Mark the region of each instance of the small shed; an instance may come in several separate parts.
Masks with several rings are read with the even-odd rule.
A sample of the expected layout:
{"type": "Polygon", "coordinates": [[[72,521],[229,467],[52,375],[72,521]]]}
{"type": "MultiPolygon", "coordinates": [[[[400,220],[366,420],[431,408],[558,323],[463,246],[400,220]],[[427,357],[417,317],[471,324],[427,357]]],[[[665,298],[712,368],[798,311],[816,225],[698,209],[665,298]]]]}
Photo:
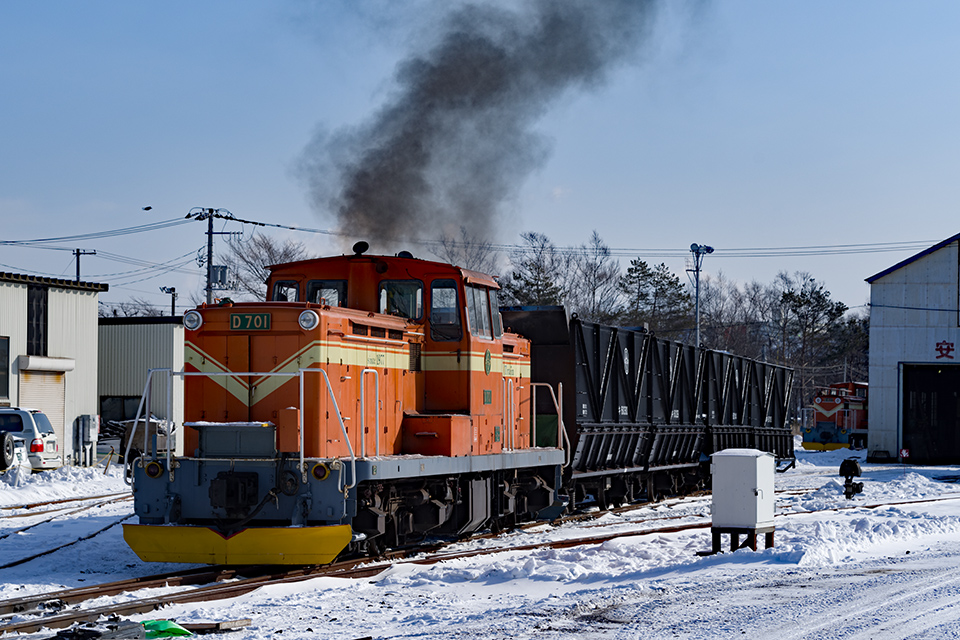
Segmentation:
{"type": "Polygon", "coordinates": [[[866,279],[871,286],[870,303],[870,354],[869,377],[870,390],[868,460],[898,459],[919,464],[957,464],[960,460],[960,313],[960,233],[938,243],[866,279]]]}

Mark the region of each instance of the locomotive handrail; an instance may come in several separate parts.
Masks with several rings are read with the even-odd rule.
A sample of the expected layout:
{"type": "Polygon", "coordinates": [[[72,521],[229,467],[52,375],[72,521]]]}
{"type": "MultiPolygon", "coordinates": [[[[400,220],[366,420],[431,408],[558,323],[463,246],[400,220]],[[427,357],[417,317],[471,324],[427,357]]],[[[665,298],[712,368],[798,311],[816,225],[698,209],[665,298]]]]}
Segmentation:
{"type": "MultiPolygon", "coordinates": [[[[343,490],[346,491],[356,486],[356,458],[352,444],[346,431],[342,416],[327,373],[324,369],[320,368],[303,369],[299,369],[301,407],[302,408],[304,393],[304,378],[303,373],[308,372],[320,372],[323,376],[345,440],[350,454],[351,470],[351,478],[352,484],[348,485],[344,482],[343,490]]],[[[301,409],[299,417],[300,427],[300,467],[303,473],[306,473],[304,462],[304,438],[303,411],[301,409]]]]}
{"type": "MultiPolygon", "coordinates": [[[[129,456],[140,420],[146,410],[143,453],[148,451],[149,425],[149,410],[152,392],[152,380],[154,372],[167,372],[167,415],[164,419],[167,437],[166,450],[167,469],[171,471],[171,443],[175,428],[170,418],[172,414],[172,377],[203,376],[256,377],[298,377],[300,397],[299,428],[299,459],[301,472],[305,475],[303,414],[304,382],[303,373],[307,371],[319,371],[323,376],[350,454],[351,468],[351,478],[354,484],[344,484],[344,490],[352,488],[356,485],[356,457],[326,371],[322,369],[299,369],[297,373],[289,372],[202,372],[174,371],[170,368],[150,368],[147,373],[147,378],[134,421],[133,429],[124,452],[125,468],[133,467],[129,456]]],[[[133,481],[132,474],[124,473],[125,484],[132,485],[133,481]]],[[[379,410],[377,416],[377,428],[378,432],[377,451],[379,456],[379,410]]],[[[379,383],[377,383],[377,401],[379,406],[379,383]]],[[[152,454],[155,460],[157,451],[153,449],[152,454]]]]}
{"type": "Polygon", "coordinates": [[[176,430],[175,423],[169,418],[172,414],[172,375],[178,375],[170,368],[153,368],[148,369],[144,392],[141,397],[124,453],[124,483],[132,485],[132,474],[128,474],[126,470],[132,468],[133,461],[129,457],[140,421],[143,415],[144,427],[144,441],[142,453],[150,451],[153,459],[157,457],[157,447],[150,448],[149,441],[150,408],[152,399],[152,381],[154,372],[165,372],[167,385],[167,411],[164,420],[164,430],[166,437],[166,455],[167,469],[170,469],[171,455],[170,444],[176,430]]]}
{"type": "Polygon", "coordinates": [[[508,429],[509,439],[506,433],[504,439],[508,450],[515,450],[514,402],[514,390],[511,378],[504,377],[502,380],[502,412],[505,428],[508,429]]]}
{"type": "MultiPolygon", "coordinates": [[[[125,484],[132,486],[133,480],[133,473],[127,473],[127,469],[132,469],[132,465],[129,456],[132,445],[133,439],[136,433],[136,429],[140,419],[141,413],[144,407],[145,400],[149,395],[149,390],[154,369],[148,369],[145,388],[140,400],[134,421],[133,429],[127,441],[127,445],[124,452],[124,480],[125,484]]],[[[148,430],[145,423],[145,443],[148,430]]]]}
{"type": "Polygon", "coordinates": [[[366,458],[366,438],[364,437],[365,423],[365,386],[364,382],[365,374],[370,373],[374,374],[376,395],[375,394],[376,418],[376,435],[375,456],[380,457],[380,405],[379,382],[379,373],[376,369],[366,368],[361,371],[360,390],[360,427],[361,457],[366,458]]]}
{"type": "Polygon", "coordinates": [[[562,412],[563,386],[561,381],[557,383],[559,395],[555,393],[551,385],[547,383],[537,382],[531,382],[532,392],[532,427],[533,445],[536,446],[536,391],[537,387],[545,387],[550,391],[551,397],[555,408],[557,412],[558,422],[558,447],[564,451],[565,457],[564,467],[570,466],[570,457],[569,442],[566,436],[565,428],[563,423],[562,412]]]}

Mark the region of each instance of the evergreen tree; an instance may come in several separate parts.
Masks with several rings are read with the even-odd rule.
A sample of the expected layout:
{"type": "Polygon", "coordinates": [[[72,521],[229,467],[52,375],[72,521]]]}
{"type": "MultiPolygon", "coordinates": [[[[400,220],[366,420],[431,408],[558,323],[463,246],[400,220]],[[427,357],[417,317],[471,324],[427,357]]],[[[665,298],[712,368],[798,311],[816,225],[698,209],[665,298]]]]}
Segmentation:
{"type": "Polygon", "coordinates": [[[520,235],[524,245],[512,254],[510,260],[512,268],[509,277],[502,282],[503,305],[562,305],[564,294],[564,278],[567,262],[546,235],[534,232],[526,232],[520,235]]]}
{"type": "Polygon", "coordinates": [[[836,362],[831,362],[831,341],[843,327],[842,319],[848,307],[841,302],[831,300],[829,291],[812,277],[803,277],[794,287],[782,294],[781,304],[789,314],[788,330],[792,339],[788,363],[796,367],[801,402],[808,402],[816,386],[827,382],[826,378],[836,378],[836,371],[828,371],[826,376],[819,373],[836,362]]]}
{"type": "Polygon", "coordinates": [[[691,324],[692,297],[676,275],[663,263],[651,268],[645,261],[637,258],[632,260],[624,275],[619,279],[619,287],[626,299],[622,319],[623,323],[632,326],[647,325],[650,330],[663,334],[674,334],[687,328],[691,324]]]}

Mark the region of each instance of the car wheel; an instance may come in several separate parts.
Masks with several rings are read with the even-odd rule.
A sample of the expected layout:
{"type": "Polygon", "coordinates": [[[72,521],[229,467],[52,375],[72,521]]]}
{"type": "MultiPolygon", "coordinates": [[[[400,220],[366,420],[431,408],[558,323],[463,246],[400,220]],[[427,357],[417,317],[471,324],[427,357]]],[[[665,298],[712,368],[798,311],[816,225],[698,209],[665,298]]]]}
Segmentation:
{"type": "Polygon", "coordinates": [[[14,446],[15,444],[13,435],[8,432],[2,432],[0,435],[0,470],[4,470],[10,467],[14,462],[14,457],[15,453],[14,446]]]}

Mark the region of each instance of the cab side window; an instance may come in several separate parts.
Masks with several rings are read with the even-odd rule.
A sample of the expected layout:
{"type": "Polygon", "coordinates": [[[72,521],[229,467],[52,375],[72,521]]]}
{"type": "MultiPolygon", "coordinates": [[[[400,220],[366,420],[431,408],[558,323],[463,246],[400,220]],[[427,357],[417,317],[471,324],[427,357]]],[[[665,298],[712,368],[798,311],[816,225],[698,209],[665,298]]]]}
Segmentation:
{"type": "Polygon", "coordinates": [[[493,338],[489,299],[486,288],[467,284],[466,291],[468,314],[471,334],[478,337],[493,338]]]}
{"type": "Polygon", "coordinates": [[[295,281],[279,281],[274,284],[271,300],[274,301],[280,301],[293,302],[298,301],[298,283],[295,281]]]}
{"type": "Polygon", "coordinates": [[[450,279],[438,279],[431,282],[430,330],[432,339],[436,341],[459,341],[462,336],[457,290],[457,281],[450,279]]]}
{"type": "Polygon", "coordinates": [[[346,306],[347,294],[347,280],[310,280],[307,285],[306,302],[330,305],[335,307],[346,306]]]}
{"type": "Polygon", "coordinates": [[[493,330],[494,338],[500,339],[503,335],[502,321],[499,310],[499,306],[497,296],[497,291],[490,288],[489,293],[493,325],[493,330]]]}
{"type": "Polygon", "coordinates": [[[380,313],[399,316],[414,320],[421,319],[423,311],[423,283],[418,280],[391,280],[381,282],[379,289],[380,313]]]}

